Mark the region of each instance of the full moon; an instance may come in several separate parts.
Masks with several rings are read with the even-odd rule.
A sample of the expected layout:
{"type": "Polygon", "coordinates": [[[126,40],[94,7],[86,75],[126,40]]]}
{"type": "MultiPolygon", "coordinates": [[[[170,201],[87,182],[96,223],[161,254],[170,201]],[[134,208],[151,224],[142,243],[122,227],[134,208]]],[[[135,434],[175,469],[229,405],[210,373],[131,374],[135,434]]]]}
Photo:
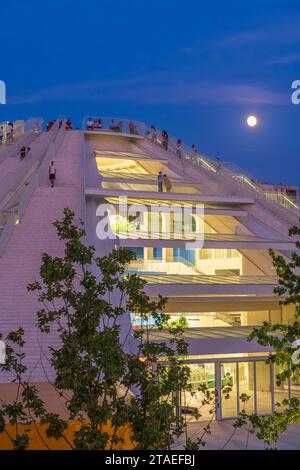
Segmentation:
{"type": "Polygon", "coordinates": [[[247,117],[247,125],[250,127],[255,127],[257,124],[258,120],[256,116],[252,115],[251,115],[247,117]]]}

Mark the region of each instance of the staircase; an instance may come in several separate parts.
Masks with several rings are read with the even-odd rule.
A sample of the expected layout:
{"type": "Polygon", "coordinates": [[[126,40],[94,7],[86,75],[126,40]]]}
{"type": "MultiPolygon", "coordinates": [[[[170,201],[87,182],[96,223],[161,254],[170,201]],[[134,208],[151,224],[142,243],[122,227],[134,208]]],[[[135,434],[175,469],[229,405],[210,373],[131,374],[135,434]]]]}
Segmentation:
{"type": "Polygon", "coordinates": [[[229,314],[223,313],[216,313],[216,318],[232,326],[238,327],[236,326],[241,326],[239,321],[234,320],[229,314]]]}
{"type": "MultiPolygon", "coordinates": [[[[39,278],[39,271],[42,253],[46,252],[51,255],[59,256],[63,254],[63,244],[57,239],[55,229],[51,222],[62,217],[64,208],[68,207],[75,211],[78,217],[82,217],[83,180],[82,169],[83,135],[78,132],[67,132],[55,157],[55,164],[57,171],[57,179],[55,188],[49,187],[48,181],[37,187],[33,193],[20,223],[15,225],[5,250],[0,260],[0,332],[4,334],[21,326],[26,330],[25,338],[27,342],[25,350],[27,355],[26,365],[31,369],[31,381],[46,381],[45,373],[51,378],[52,372],[44,354],[49,355],[47,350],[41,351],[41,345],[43,341],[43,335],[39,334],[35,326],[36,322],[36,313],[40,306],[34,293],[28,293],[26,288],[27,284],[39,278]],[[41,355],[43,359],[43,368],[40,362],[41,355]]],[[[57,338],[54,332],[46,336],[47,345],[57,345],[57,338]]],[[[6,382],[8,377],[0,377],[0,382],[6,382]]]]}

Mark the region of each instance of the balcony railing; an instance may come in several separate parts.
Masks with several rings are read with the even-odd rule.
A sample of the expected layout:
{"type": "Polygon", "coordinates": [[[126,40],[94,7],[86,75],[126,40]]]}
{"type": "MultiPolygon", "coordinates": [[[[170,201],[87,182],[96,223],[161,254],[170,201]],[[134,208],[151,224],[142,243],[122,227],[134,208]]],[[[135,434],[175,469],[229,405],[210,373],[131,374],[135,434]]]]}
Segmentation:
{"type": "MultiPolygon", "coordinates": [[[[294,212],[295,210],[299,211],[299,205],[287,196],[279,193],[273,193],[272,198],[257,184],[252,176],[231,162],[221,162],[218,158],[213,159],[199,154],[183,143],[179,149],[177,145],[177,139],[169,134],[168,137],[168,150],[175,154],[180,159],[188,161],[205,171],[209,175],[214,175],[215,177],[219,177],[223,184],[234,180],[243,195],[244,194],[251,195],[260,200],[272,205],[281,206],[294,212]]],[[[164,145],[161,137],[161,131],[157,129],[155,134],[152,129],[148,127],[146,130],[146,137],[150,140],[162,146],[164,145]]]]}

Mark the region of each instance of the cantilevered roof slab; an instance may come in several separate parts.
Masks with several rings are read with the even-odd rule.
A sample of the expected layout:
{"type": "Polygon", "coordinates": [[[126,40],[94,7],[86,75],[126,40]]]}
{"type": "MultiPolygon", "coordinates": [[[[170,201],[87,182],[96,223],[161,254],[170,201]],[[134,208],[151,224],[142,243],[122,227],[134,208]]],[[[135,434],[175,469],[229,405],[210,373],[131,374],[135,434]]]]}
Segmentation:
{"type": "Polygon", "coordinates": [[[128,200],[130,198],[136,199],[135,203],[138,203],[138,200],[142,199],[152,201],[156,204],[165,203],[172,204],[189,203],[192,205],[199,203],[212,203],[236,205],[241,205],[254,204],[255,202],[253,198],[234,195],[219,195],[215,196],[198,194],[166,193],[162,193],[146,191],[138,191],[104,188],[86,188],[85,193],[87,196],[94,197],[100,196],[109,197],[127,196],[128,200]]]}
{"type": "MultiPolygon", "coordinates": [[[[246,337],[252,332],[255,327],[253,326],[242,326],[236,327],[204,327],[194,328],[192,327],[184,329],[183,333],[183,337],[185,340],[196,339],[203,339],[212,338],[216,339],[227,338],[246,337]]],[[[170,339],[171,337],[168,329],[159,329],[153,328],[146,331],[149,331],[149,340],[163,340],[170,339]]]]}
{"type": "Polygon", "coordinates": [[[118,159],[122,158],[123,159],[134,160],[138,161],[141,160],[146,161],[144,160],[159,161],[167,162],[169,161],[161,156],[154,157],[151,155],[129,151],[114,150],[98,149],[94,149],[95,158],[97,159],[104,158],[114,159],[118,159]]]}
{"type": "Polygon", "coordinates": [[[257,296],[249,297],[245,296],[241,297],[236,296],[232,297],[219,297],[209,298],[205,297],[201,298],[184,298],[168,297],[168,302],[165,308],[165,313],[170,313],[187,312],[191,315],[198,315],[202,312],[222,312],[226,311],[231,312],[243,312],[279,310],[281,306],[280,307],[279,299],[274,299],[273,296],[257,296]]]}
{"type": "MultiPolygon", "coordinates": [[[[184,330],[183,336],[188,345],[188,353],[189,357],[188,362],[192,361],[194,355],[197,360],[201,359],[201,355],[205,356],[212,355],[212,360],[216,361],[216,355],[222,355],[222,362],[226,361],[224,355],[229,354],[245,354],[245,361],[247,361],[247,354],[252,353],[261,353],[270,351],[270,348],[265,348],[261,346],[255,341],[248,342],[247,338],[255,326],[249,327],[225,327],[203,328],[189,328],[184,330]]],[[[151,341],[167,341],[171,339],[168,331],[164,329],[160,330],[152,328],[149,333],[151,341]]],[[[234,360],[229,358],[228,360],[234,360]]]]}
{"type": "Polygon", "coordinates": [[[215,294],[228,295],[249,295],[253,294],[260,295],[269,295],[273,294],[274,287],[278,284],[277,276],[256,276],[214,275],[210,276],[206,275],[176,275],[150,274],[140,273],[140,277],[147,281],[145,288],[147,294],[152,295],[159,294],[167,296],[198,295],[202,294],[205,295],[215,294]]]}
{"type": "Polygon", "coordinates": [[[238,249],[236,250],[246,249],[267,250],[271,248],[280,251],[285,250],[290,251],[295,250],[295,243],[290,240],[277,240],[246,235],[224,234],[201,234],[196,238],[194,234],[183,234],[179,239],[178,234],[170,233],[158,233],[144,234],[140,231],[132,232],[128,233],[124,232],[118,232],[119,245],[125,247],[137,247],[135,246],[152,247],[162,246],[165,248],[185,248],[187,243],[197,242],[201,241],[201,248],[212,249],[238,249]]]}

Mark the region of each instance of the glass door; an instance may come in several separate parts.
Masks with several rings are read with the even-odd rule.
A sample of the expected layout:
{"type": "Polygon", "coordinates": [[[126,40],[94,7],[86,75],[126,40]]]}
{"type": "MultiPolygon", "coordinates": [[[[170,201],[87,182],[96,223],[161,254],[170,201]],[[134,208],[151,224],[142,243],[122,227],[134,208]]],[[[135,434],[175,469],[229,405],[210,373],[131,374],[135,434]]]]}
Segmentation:
{"type": "Polygon", "coordinates": [[[254,362],[239,362],[238,365],[239,389],[239,412],[245,411],[248,415],[255,412],[255,388],[254,369],[255,367],[254,362]]]}
{"type": "Polygon", "coordinates": [[[238,380],[237,376],[238,372],[237,363],[221,363],[220,367],[221,381],[221,410],[222,418],[235,418],[238,414],[238,380]],[[223,393],[225,387],[229,387],[230,390],[227,394],[223,393]]]}
{"type": "Polygon", "coordinates": [[[283,407],[282,401],[286,399],[289,399],[289,380],[286,379],[284,382],[280,382],[277,378],[277,376],[281,371],[280,367],[274,363],[273,368],[274,392],[274,408],[278,410],[278,411],[282,411],[283,407]]]}
{"type": "Polygon", "coordinates": [[[257,413],[262,415],[264,414],[268,414],[272,412],[272,401],[271,372],[271,368],[269,364],[267,364],[263,361],[258,361],[255,363],[256,371],[256,393],[257,409],[257,413]]]}
{"type": "Polygon", "coordinates": [[[214,397],[216,384],[215,373],[215,363],[203,363],[201,364],[189,364],[190,372],[190,377],[189,382],[191,386],[191,392],[183,391],[181,394],[181,413],[185,415],[188,421],[193,421],[195,420],[192,415],[193,411],[197,410],[201,416],[200,420],[209,420],[213,417],[215,420],[215,413],[214,400],[208,402],[206,394],[201,389],[201,385],[205,385],[212,398],[214,397]]]}

